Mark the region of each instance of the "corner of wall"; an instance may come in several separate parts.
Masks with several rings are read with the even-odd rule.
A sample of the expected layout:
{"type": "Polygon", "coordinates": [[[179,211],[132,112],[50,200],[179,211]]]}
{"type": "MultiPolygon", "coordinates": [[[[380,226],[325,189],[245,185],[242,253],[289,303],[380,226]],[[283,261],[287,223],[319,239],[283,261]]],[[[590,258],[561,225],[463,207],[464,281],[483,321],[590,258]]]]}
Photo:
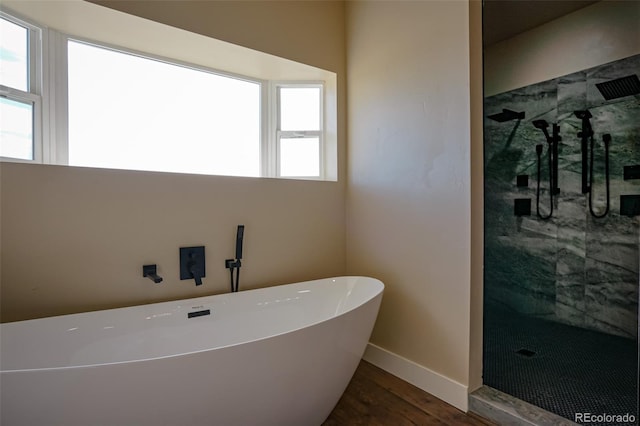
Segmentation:
{"type": "Polygon", "coordinates": [[[463,411],[468,411],[468,387],[421,365],[389,351],[374,344],[369,343],[364,354],[363,359],[382,369],[454,406],[463,411]]]}
{"type": "Polygon", "coordinates": [[[484,199],[483,152],[483,66],[482,25],[482,0],[469,0],[470,78],[470,99],[471,105],[470,118],[471,132],[470,136],[471,202],[471,265],[470,288],[470,316],[469,367],[468,388],[470,393],[482,385],[483,321],[483,282],[484,218],[483,203],[484,199]]]}

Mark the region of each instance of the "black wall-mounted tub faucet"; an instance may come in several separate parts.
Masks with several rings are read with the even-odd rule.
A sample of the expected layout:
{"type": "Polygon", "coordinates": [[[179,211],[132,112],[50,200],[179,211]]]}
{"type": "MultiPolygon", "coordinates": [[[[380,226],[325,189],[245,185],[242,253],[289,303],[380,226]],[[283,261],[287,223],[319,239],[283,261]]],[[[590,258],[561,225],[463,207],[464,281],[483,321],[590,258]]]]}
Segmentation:
{"type": "Polygon", "coordinates": [[[157,284],[162,282],[163,278],[157,275],[157,266],[156,264],[152,264],[150,265],[143,265],[143,270],[142,268],[143,276],[144,277],[146,277],[150,279],[155,283],[157,284]]]}

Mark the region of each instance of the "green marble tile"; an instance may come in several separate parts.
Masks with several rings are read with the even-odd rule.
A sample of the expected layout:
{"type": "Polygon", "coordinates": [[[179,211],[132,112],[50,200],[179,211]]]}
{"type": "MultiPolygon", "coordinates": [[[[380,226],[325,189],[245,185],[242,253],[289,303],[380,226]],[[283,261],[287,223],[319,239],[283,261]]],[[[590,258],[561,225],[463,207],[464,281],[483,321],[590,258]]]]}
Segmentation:
{"type": "Polygon", "coordinates": [[[640,54],[633,57],[496,95],[485,99],[486,116],[499,112],[504,108],[525,112],[525,119],[499,123],[485,118],[485,294],[491,299],[518,312],[526,313],[569,324],[620,335],[637,337],[637,330],[640,218],[620,217],[619,195],[640,194],[640,180],[623,181],[624,166],[640,164],[640,96],[634,96],[608,101],[604,100],[594,84],[634,73],[640,75],[640,54]],[[594,134],[594,154],[592,207],[597,214],[603,212],[606,206],[605,153],[602,134],[610,134],[612,139],[609,150],[609,214],[603,219],[593,218],[589,212],[589,197],[582,192],[581,122],[573,112],[589,108],[594,134]],[[554,216],[546,222],[536,216],[537,185],[540,181],[539,209],[543,215],[549,212],[549,169],[546,156],[548,147],[543,135],[531,122],[537,119],[559,124],[561,136],[558,164],[560,193],[554,199],[554,216]],[[532,205],[532,216],[514,217],[513,202],[517,198],[530,198],[532,205]],[[516,187],[516,175],[529,175],[529,186],[516,187]],[[544,146],[538,175],[537,144],[544,146]]]}

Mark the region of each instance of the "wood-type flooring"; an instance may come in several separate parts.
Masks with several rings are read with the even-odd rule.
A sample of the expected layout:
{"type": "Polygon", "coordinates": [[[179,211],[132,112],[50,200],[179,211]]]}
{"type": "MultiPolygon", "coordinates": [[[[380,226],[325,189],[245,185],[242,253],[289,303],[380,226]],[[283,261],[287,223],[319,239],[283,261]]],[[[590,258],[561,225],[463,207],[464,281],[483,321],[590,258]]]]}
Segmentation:
{"type": "Polygon", "coordinates": [[[349,385],[333,411],[322,426],[349,426],[353,425],[374,426],[435,425],[455,426],[459,425],[476,426],[494,425],[487,420],[473,414],[465,413],[437,398],[365,361],[361,361],[349,385]]]}

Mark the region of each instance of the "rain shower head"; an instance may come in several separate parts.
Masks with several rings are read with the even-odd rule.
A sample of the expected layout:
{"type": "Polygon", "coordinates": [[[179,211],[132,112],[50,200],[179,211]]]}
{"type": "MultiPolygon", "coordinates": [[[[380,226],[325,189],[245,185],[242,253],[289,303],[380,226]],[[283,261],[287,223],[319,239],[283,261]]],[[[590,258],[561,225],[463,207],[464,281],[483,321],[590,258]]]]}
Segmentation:
{"type": "Polygon", "coordinates": [[[487,116],[490,119],[499,122],[504,122],[516,119],[525,119],[525,112],[517,112],[507,109],[503,108],[501,113],[499,113],[487,116]]]}
{"type": "Polygon", "coordinates": [[[633,74],[631,75],[601,83],[597,83],[596,86],[604,98],[606,100],[610,100],[628,96],[640,94],[640,81],[637,75],[633,74]]]}

